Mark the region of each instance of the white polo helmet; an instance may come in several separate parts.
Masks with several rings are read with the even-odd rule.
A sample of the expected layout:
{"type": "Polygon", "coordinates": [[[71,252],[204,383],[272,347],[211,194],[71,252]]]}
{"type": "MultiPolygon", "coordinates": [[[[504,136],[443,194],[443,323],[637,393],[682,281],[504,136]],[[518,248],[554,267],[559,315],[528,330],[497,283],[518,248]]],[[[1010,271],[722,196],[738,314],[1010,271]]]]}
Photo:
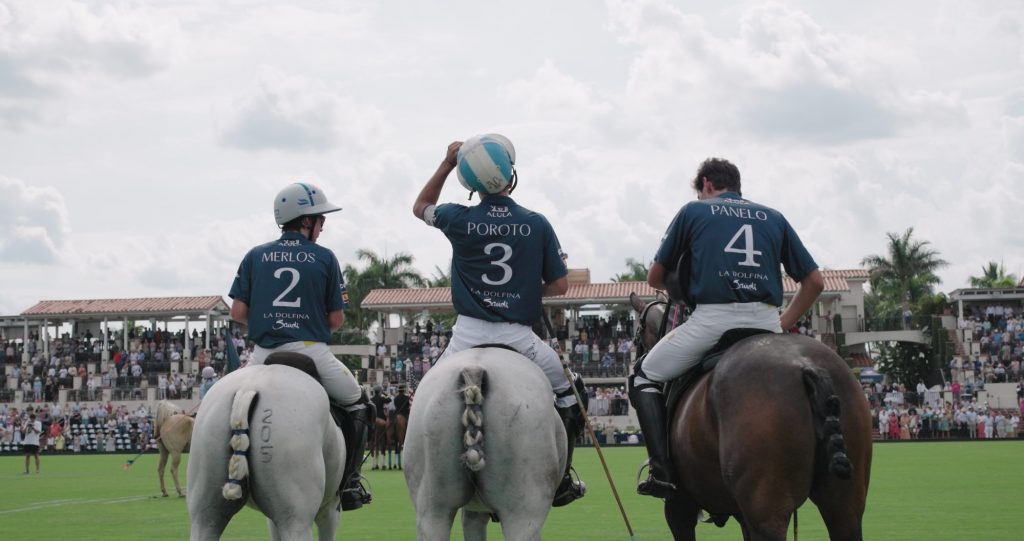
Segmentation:
{"type": "Polygon", "coordinates": [[[202,371],[202,378],[207,379],[212,379],[216,374],[214,369],[210,366],[205,366],[202,371]]]}
{"type": "Polygon", "coordinates": [[[329,202],[324,193],[319,187],[309,183],[294,183],[287,186],[278,193],[274,201],[274,211],[276,223],[282,225],[302,216],[319,215],[338,211],[342,208],[329,202]]]}
{"type": "Polygon", "coordinates": [[[515,181],[516,173],[514,168],[515,160],[515,150],[510,140],[500,134],[485,134],[471,137],[462,144],[457,155],[457,174],[461,185],[470,191],[485,194],[499,193],[515,181]]]}

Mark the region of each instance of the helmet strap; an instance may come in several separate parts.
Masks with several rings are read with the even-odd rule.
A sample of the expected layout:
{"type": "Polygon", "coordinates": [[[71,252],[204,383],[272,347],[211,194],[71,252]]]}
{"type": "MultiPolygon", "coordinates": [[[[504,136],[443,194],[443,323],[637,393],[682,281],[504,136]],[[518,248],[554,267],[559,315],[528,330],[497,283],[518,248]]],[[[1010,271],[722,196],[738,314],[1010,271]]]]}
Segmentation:
{"type": "Polygon", "coordinates": [[[508,189],[509,194],[510,194],[514,191],[517,186],[518,181],[517,172],[513,166],[513,173],[509,188],[508,189]]]}

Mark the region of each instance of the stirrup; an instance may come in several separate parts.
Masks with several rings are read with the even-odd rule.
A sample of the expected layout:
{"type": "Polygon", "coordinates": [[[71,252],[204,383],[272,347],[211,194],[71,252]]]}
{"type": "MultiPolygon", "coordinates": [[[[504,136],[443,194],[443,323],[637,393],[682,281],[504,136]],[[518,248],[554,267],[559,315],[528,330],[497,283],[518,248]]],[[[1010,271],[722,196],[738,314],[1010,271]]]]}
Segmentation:
{"type": "Polygon", "coordinates": [[[651,496],[659,498],[666,498],[672,495],[677,489],[676,485],[671,482],[659,479],[655,476],[654,471],[650,464],[650,459],[647,459],[641,466],[637,474],[637,491],[638,495],[647,496],[651,496]],[[649,470],[647,480],[641,481],[640,479],[645,469],[649,470]]]}
{"type": "Polygon", "coordinates": [[[586,493],[586,484],[580,480],[578,474],[571,465],[569,470],[563,477],[556,491],[552,504],[553,507],[561,507],[583,497],[586,493]]]}
{"type": "Polygon", "coordinates": [[[348,511],[359,509],[364,505],[372,502],[372,495],[363,485],[364,480],[368,481],[364,476],[356,475],[341,492],[340,505],[341,510],[348,511]]]}

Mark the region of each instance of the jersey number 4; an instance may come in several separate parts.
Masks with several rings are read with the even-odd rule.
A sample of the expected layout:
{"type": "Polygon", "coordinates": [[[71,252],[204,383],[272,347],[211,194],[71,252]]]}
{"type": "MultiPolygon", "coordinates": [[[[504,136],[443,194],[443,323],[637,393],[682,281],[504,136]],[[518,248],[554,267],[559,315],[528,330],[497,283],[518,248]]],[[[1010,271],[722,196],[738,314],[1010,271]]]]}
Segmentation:
{"type": "Polygon", "coordinates": [[[738,230],[729,242],[724,251],[728,253],[737,253],[745,255],[745,259],[737,264],[744,266],[761,267],[754,259],[755,255],[762,255],[762,252],[754,249],[753,233],[751,224],[745,224],[738,230]],[[741,240],[742,236],[743,248],[737,247],[737,243],[741,240]]]}

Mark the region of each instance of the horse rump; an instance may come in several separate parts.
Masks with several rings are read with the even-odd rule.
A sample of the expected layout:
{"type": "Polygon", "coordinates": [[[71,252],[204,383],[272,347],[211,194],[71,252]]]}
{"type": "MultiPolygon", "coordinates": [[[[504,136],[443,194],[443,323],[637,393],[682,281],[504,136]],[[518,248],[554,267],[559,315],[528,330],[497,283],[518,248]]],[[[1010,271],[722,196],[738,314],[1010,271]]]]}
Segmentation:
{"type": "Polygon", "coordinates": [[[805,366],[802,371],[803,380],[814,418],[814,425],[817,442],[816,463],[841,479],[850,479],[853,472],[853,466],[846,453],[846,445],[842,433],[840,421],[840,400],[834,391],[831,379],[825,370],[812,366],[805,366]]]}

